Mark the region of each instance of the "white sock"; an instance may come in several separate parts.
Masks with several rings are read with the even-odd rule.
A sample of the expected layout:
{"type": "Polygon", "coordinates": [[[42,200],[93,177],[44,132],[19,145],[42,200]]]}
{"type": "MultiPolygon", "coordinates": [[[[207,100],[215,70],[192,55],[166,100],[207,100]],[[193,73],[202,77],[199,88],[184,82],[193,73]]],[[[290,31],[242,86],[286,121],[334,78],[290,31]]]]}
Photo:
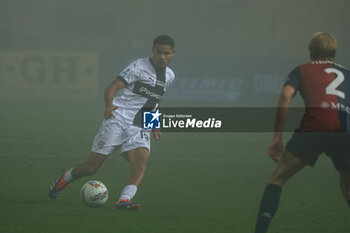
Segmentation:
{"type": "Polygon", "coordinates": [[[72,167],[64,176],[65,181],[68,183],[72,181],[73,179],[71,173],[71,172],[73,169],[72,167]]]}
{"type": "Polygon", "coordinates": [[[120,196],[119,200],[132,200],[132,199],[135,195],[137,191],[137,186],[132,184],[130,185],[125,186],[120,196]]]}

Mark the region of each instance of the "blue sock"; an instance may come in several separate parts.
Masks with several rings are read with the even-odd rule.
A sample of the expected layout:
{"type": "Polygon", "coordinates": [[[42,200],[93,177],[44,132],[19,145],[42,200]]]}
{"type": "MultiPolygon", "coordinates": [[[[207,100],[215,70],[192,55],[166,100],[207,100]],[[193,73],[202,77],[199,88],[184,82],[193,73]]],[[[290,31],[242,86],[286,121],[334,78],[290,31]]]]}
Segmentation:
{"type": "Polygon", "coordinates": [[[278,208],[281,192],[281,187],[277,185],[273,184],[268,184],[265,189],[265,191],[262,197],[258,214],[257,219],[255,233],[266,233],[269,225],[273,216],[274,216],[278,208]]]}

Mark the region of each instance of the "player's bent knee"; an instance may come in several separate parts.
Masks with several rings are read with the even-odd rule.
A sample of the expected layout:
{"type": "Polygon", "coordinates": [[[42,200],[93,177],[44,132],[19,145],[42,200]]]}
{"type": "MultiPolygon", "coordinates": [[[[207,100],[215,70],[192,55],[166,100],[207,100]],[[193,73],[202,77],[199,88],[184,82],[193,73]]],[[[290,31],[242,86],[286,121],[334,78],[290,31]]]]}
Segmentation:
{"type": "Polygon", "coordinates": [[[281,186],[282,186],[287,182],[288,178],[288,176],[278,171],[276,171],[271,175],[269,183],[274,184],[281,186]]]}
{"type": "Polygon", "coordinates": [[[139,171],[137,172],[144,173],[146,170],[147,166],[147,162],[137,162],[139,163],[135,163],[131,165],[131,166],[134,171],[139,171]]]}
{"type": "Polygon", "coordinates": [[[286,182],[288,180],[281,178],[283,177],[271,177],[269,181],[270,184],[274,184],[276,185],[283,186],[286,182]]]}

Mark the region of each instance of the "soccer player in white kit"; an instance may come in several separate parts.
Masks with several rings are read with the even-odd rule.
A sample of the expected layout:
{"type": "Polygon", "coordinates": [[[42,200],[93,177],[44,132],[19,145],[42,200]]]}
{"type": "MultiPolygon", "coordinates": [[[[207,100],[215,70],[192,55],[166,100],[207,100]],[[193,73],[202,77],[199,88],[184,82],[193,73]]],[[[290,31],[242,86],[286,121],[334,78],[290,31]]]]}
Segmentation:
{"type": "MultiPolygon", "coordinates": [[[[174,81],[175,75],[173,71],[167,66],[170,62],[175,52],[173,39],[165,34],[154,38],[152,50],[153,56],[150,58],[141,58],[136,60],[123,70],[111,84],[106,88],[104,93],[105,105],[104,119],[98,133],[94,139],[90,156],[86,161],[77,165],[69,170],[64,172],[51,186],[49,192],[50,199],[56,199],[61,191],[70,183],[75,180],[82,177],[94,174],[101,166],[109,154],[119,149],[122,156],[130,163],[131,171],[129,176],[126,181],[125,186],[121,193],[119,200],[115,203],[114,208],[121,209],[134,210],[140,208],[139,203],[132,201],[143,178],[146,169],[150,151],[150,130],[143,129],[141,124],[143,108],[154,110],[157,108],[161,97],[166,91],[167,87],[174,81]]],[[[153,130],[153,135],[156,140],[160,140],[161,134],[159,130],[153,130]]]]}

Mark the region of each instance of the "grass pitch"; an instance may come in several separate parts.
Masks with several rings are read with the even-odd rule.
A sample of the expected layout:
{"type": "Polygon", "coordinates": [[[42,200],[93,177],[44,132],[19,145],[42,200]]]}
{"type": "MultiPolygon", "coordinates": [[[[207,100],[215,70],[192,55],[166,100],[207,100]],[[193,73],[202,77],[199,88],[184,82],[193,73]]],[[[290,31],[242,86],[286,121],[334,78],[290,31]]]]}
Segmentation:
{"type": "MultiPolygon", "coordinates": [[[[120,158],[118,152],[113,153],[96,175],[92,177],[86,177],[72,183],[55,202],[48,199],[48,187],[58,176],[63,168],[67,169],[86,159],[89,154],[91,143],[101,123],[103,112],[103,101],[84,101],[16,100],[2,99],[1,103],[2,109],[0,116],[1,123],[0,130],[0,175],[1,179],[0,198],[0,233],[7,233],[91,233],[116,232],[139,233],[233,233],[246,233],[253,232],[258,207],[263,189],[275,165],[265,153],[271,137],[271,133],[164,133],[161,142],[152,142],[151,156],[145,178],[134,200],[140,202],[142,208],[137,211],[118,211],[112,210],[113,203],[118,197],[129,170],[128,164],[120,158]],[[107,204],[100,208],[87,208],[79,198],[80,187],[89,179],[101,180],[108,187],[110,195],[107,204]]],[[[350,228],[349,208],[342,198],[338,183],[338,175],[327,156],[322,156],[314,168],[306,168],[289,181],[283,190],[279,209],[270,227],[270,232],[293,233],[297,232],[314,233],[348,233],[350,228]]]]}

